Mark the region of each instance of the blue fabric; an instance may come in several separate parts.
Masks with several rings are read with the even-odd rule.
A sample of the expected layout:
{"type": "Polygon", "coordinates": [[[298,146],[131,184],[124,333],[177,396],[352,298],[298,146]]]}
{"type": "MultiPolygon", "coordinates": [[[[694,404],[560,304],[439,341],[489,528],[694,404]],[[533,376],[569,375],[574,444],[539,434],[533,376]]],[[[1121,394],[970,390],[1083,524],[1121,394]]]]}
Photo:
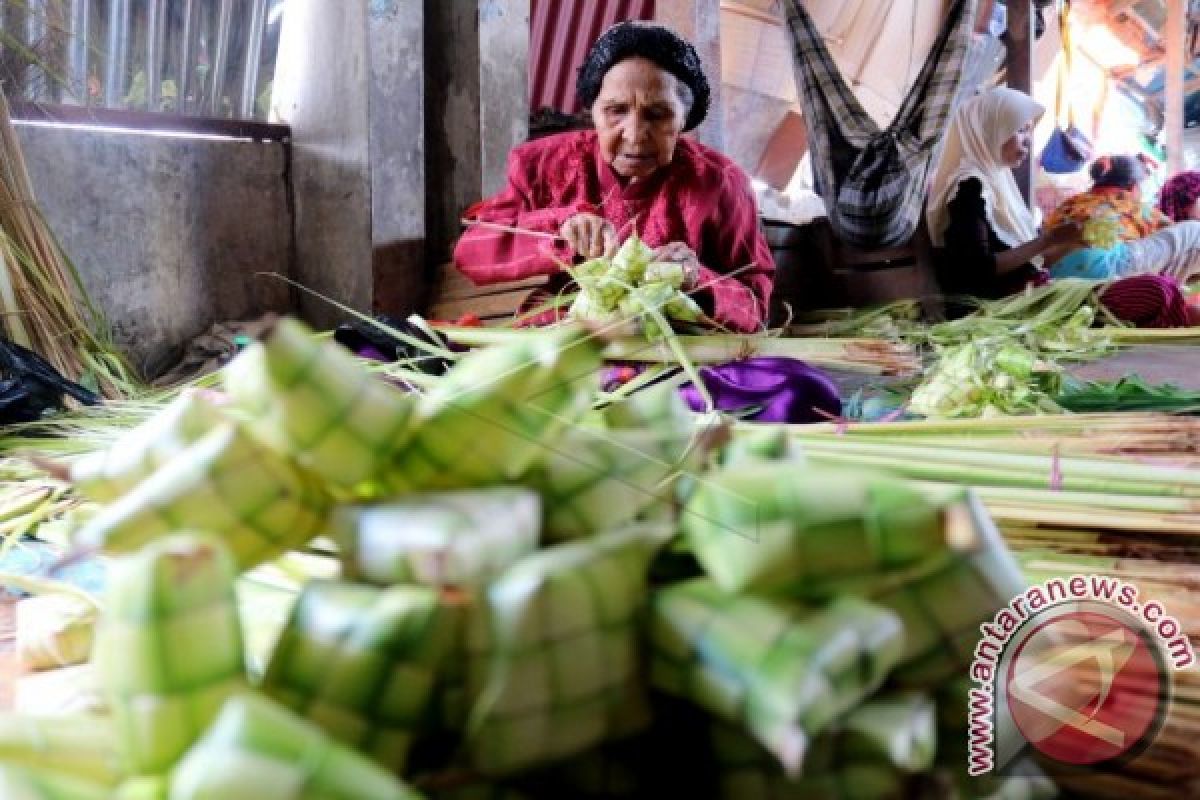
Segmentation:
{"type": "Polygon", "coordinates": [[[1081,278],[1093,280],[1106,280],[1121,276],[1128,269],[1129,255],[1127,244],[1121,242],[1108,249],[1096,248],[1086,248],[1073,251],[1054,264],[1050,269],[1051,278],[1081,278]]]}
{"type": "MultiPolygon", "coordinates": [[[[61,550],[47,543],[29,538],[24,538],[0,558],[0,572],[18,575],[66,582],[95,595],[102,594],[105,583],[105,568],[101,559],[93,557],[74,562],[52,574],[48,572],[62,557],[61,550]]],[[[21,590],[0,588],[0,595],[6,594],[19,597],[26,595],[21,590]]]]}

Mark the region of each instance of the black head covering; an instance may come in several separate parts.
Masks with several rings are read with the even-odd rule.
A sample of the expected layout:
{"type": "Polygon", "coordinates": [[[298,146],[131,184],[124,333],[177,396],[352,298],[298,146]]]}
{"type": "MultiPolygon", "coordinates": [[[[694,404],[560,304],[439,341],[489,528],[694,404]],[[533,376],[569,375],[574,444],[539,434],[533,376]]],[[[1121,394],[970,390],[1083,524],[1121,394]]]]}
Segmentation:
{"type": "Polygon", "coordinates": [[[1125,155],[1111,155],[1098,157],[1090,167],[1089,173],[1096,188],[1117,188],[1129,190],[1136,186],[1145,176],[1145,170],[1140,161],[1133,156],[1125,155]]]}
{"type": "Polygon", "coordinates": [[[601,35],[592,47],[578,73],[576,89],[580,102],[589,109],[597,98],[605,73],[619,62],[632,57],[646,58],[673,75],[691,89],[693,102],[684,125],[685,131],[694,129],[703,121],[708,111],[711,91],[698,54],[692,45],[666,27],[640,22],[623,22],[613,26],[601,35]]]}

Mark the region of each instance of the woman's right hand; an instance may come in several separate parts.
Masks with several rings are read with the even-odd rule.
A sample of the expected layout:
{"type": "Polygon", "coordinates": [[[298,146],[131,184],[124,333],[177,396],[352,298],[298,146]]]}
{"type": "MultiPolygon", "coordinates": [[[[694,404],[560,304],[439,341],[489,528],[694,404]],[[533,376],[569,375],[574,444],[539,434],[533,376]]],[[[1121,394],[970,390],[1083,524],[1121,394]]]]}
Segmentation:
{"type": "Polygon", "coordinates": [[[588,213],[578,213],[567,219],[560,228],[560,234],[580,256],[587,259],[613,256],[617,249],[617,232],[612,223],[600,216],[588,213]]]}
{"type": "Polygon", "coordinates": [[[1066,222],[1047,232],[1045,237],[1048,250],[1063,252],[1090,247],[1083,238],[1083,227],[1074,222],[1066,222]]]}

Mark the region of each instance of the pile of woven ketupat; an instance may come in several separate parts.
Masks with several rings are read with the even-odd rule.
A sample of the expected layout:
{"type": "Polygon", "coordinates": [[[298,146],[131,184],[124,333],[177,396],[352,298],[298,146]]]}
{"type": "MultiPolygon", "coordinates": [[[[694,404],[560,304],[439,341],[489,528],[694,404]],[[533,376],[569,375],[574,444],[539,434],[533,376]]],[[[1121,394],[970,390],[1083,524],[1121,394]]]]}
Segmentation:
{"type": "Polygon", "coordinates": [[[722,438],[686,410],[671,387],[644,390],[613,406],[594,408],[602,346],[586,329],[567,325],[473,352],[422,392],[400,392],[336,345],[285,319],[226,368],[221,392],[189,391],[112,447],[69,464],[70,481],[97,505],[74,532],[76,546],[101,550],[112,566],[91,652],[107,712],[85,717],[0,719],[0,795],[9,798],[210,798],[224,800],[525,797],[905,798],[909,797],[1052,797],[1055,788],[1030,764],[986,781],[966,780],[966,674],[981,624],[1025,586],[1020,572],[971,494],[954,491],[937,500],[895,478],[806,466],[780,429],[722,438]],[[337,553],[339,576],[305,582],[261,669],[248,670],[244,620],[234,595],[239,576],[315,541],[337,553]]]}

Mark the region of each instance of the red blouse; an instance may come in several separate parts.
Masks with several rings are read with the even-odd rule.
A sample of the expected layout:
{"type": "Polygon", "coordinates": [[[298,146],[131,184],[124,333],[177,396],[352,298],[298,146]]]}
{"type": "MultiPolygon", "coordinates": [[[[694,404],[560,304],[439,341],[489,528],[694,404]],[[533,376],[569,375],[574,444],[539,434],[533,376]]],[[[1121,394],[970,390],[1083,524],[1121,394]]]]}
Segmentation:
{"type": "MultiPolygon", "coordinates": [[[[565,219],[579,212],[597,213],[612,222],[622,240],[635,230],[652,248],[682,240],[695,251],[701,264],[700,286],[693,296],[715,321],[735,332],[757,331],[765,322],[774,274],[773,257],[758,223],[755,202],[747,175],[728,158],[690,139],[679,139],[672,162],[643,181],[622,185],[609,165],[602,160],[595,131],[580,131],[534,140],[511,151],[508,167],[508,185],[497,195],[471,208],[467,217],[556,235],[565,219]]],[[[469,227],[455,247],[454,263],[473,282],[479,285],[560,273],[559,262],[572,263],[574,254],[565,242],[481,227],[469,227]]]]}

